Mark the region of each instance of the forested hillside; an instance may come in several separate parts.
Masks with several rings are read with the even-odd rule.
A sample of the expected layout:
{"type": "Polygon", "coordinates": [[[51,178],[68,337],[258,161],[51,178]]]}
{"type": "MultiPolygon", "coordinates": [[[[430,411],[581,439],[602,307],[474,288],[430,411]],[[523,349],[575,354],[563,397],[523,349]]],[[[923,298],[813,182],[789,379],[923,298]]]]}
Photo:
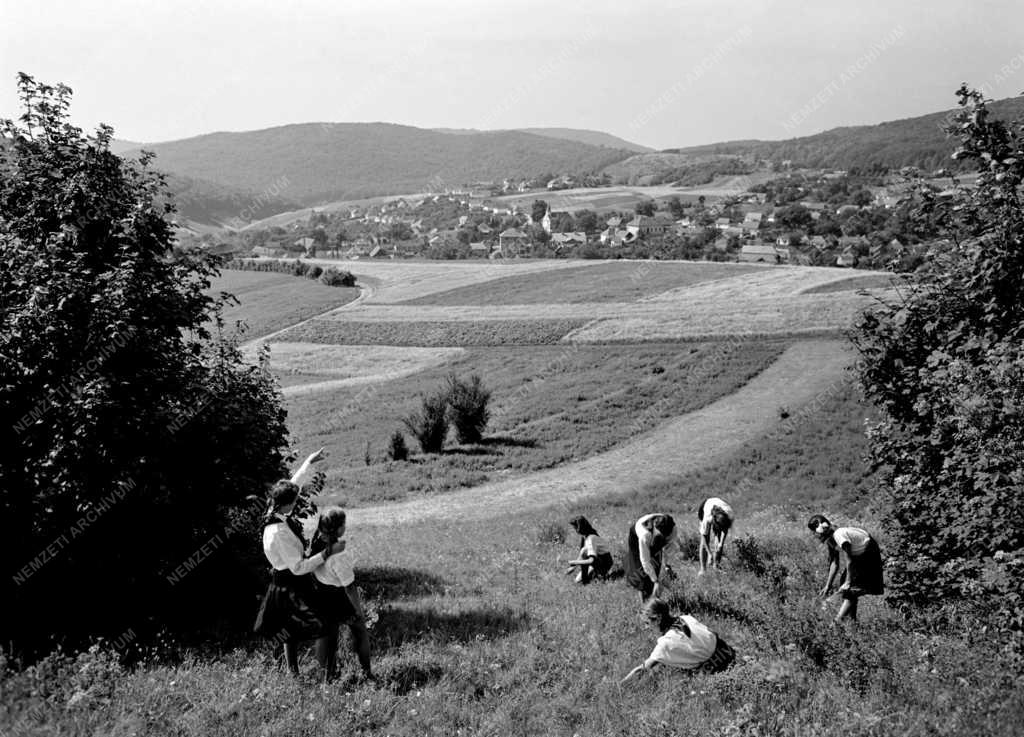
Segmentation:
{"type": "Polygon", "coordinates": [[[582,173],[596,171],[629,156],[631,152],[515,131],[484,132],[459,135],[384,123],[355,123],[325,124],[311,123],[238,133],[215,133],[183,140],[144,145],[157,154],[156,165],[161,170],[259,192],[286,177],[289,186],[279,194],[305,205],[362,196],[427,191],[479,181],[500,181],[505,177],[529,177],[544,173],[582,173]]]}
{"type": "MultiPolygon", "coordinates": [[[[841,127],[810,136],[780,141],[738,141],[672,150],[670,152],[695,156],[726,155],[753,157],[774,162],[791,161],[794,166],[841,169],[882,167],[891,169],[909,166],[931,169],[953,166],[950,156],[955,144],[942,130],[953,115],[949,111],[868,126],[841,127]]],[[[1024,112],[1024,97],[1006,99],[992,104],[989,109],[994,118],[1005,120],[1019,118],[1024,112]]]]}

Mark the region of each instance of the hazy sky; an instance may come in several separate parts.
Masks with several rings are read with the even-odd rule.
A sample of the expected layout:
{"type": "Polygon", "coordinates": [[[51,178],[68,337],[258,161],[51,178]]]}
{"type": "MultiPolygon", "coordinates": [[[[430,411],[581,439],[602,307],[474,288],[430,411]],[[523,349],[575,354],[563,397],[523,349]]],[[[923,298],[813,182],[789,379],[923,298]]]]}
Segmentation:
{"type": "Polygon", "coordinates": [[[118,137],[150,143],[220,130],[246,130],[309,121],[385,121],[427,127],[493,128],[555,126],[600,129],[658,149],[742,138],[782,139],[844,125],[879,122],[953,107],[955,87],[965,79],[999,99],[1024,91],[1024,4],[1021,0],[921,1],[877,0],[810,1],[524,0],[403,0],[308,0],[102,1],[0,0],[0,117],[18,113],[14,74],[22,70],[45,82],[64,82],[74,89],[75,122],[90,129],[100,122],[112,124],[118,137]]]}

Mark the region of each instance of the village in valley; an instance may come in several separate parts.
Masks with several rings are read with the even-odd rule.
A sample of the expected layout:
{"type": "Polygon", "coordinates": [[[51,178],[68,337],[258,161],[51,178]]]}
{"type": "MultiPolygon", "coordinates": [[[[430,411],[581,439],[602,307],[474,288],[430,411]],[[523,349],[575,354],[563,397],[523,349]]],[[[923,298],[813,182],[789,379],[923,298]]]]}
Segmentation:
{"type": "Polygon", "coordinates": [[[942,197],[957,180],[943,170],[926,175],[914,168],[867,173],[838,170],[808,170],[759,162],[749,167],[752,175],[722,176],[702,187],[612,185],[608,178],[561,176],[549,179],[477,182],[433,192],[340,203],[285,214],[205,234],[182,231],[182,239],[231,258],[268,257],[367,259],[519,259],[523,258],[678,259],[911,271],[920,264],[934,234],[906,216],[920,189],[942,197]]]}

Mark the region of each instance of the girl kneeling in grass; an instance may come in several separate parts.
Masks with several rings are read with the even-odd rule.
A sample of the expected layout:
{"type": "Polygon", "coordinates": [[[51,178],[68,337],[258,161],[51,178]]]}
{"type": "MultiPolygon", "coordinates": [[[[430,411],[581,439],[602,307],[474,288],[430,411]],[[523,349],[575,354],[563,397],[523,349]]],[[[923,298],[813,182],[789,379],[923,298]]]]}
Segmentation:
{"type": "Polygon", "coordinates": [[[858,597],[865,595],[880,595],[884,592],[881,554],[877,542],[864,529],[853,527],[835,527],[824,515],[814,515],[808,522],[808,527],[828,549],[829,568],[826,581],[820,593],[821,598],[828,597],[834,580],[841,566],[841,552],[845,558],[845,568],[841,577],[839,592],[843,598],[843,602],[835,618],[835,622],[840,623],[844,620],[857,621],[858,597]]]}
{"type": "Polygon", "coordinates": [[[659,664],[693,672],[718,673],[729,667],[735,659],[734,649],[714,632],[690,615],[673,616],[667,603],[657,598],[651,598],[642,606],[642,614],[662,633],[650,655],[644,662],[634,668],[622,679],[621,683],[652,669],[659,664]]]}
{"type": "Polygon", "coordinates": [[[346,543],[343,539],[346,525],[346,513],[340,507],[329,507],[321,512],[316,539],[311,549],[327,548],[334,551],[314,573],[316,587],[322,610],[326,612],[333,629],[333,647],[327,663],[328,678],[334,678],[337,661],[337,638],[339,625],[348,625],[352,638],[352,647],[358,658],[365,678],[372,678],[370,655],[370,644],[361,600],[356,584],[351,554],[345,550],[346,543]]]}
{"type": "Polygon", "coordinates": [[[577,568],[579,569],[575,580],[586,585],[594,577],[606,578],[610,572],[613,564],[613,560],[607,544],[600,537],[589,521],[584,516],[576,516],[569,523],[580,536],[580,550],[578,559],[570,561],[570,573],[577,568]]]}

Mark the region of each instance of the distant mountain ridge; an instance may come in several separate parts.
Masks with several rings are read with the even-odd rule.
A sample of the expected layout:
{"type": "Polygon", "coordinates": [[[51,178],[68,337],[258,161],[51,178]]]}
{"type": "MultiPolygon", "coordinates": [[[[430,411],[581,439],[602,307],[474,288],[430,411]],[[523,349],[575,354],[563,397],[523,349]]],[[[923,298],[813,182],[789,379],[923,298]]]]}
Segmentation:
{"type": "MultiPolygon", "coordinates": [[[[667,149],[666,152],[697,156],[722,155],[744,156],[777,162],[790,161],[793,165],[814,168],[849,169],[854,167],[867,168],[877,165],[892,169],[911,166],[927,169],[949,168],[955,166],[950,156],[956,144],[941,129],[951,118],[951,110],[876,124],[835,128],[813,135],[778,141],[745,140],[676,149],[667,149]]],[[[995,101],[988,108],[995,118],[1011,120],[1024,116],[1024,96],[995,101]]]]}
{"type": "MultiPolygon", "coordinates": [[[[651,152],[656,150],[601,131],[586,129],[546,127],[534,127],[528,128],[508,129],[557,139],[574,141],[591,145],[624,150],[639,153],[651,152]]],[[[484,132],[477,129],[434,128],[435,131],[458,135],[474,134],[484,132]]]]}
{"type": "Polygon", "coordinates": [[[577,174],[595,172],[630,155],[630,151],[515,131],[478,132],[459,135],[386,123],[306,123],[238,133],[213,133],[177,141],[144,144],[140,147],[158,154],[154,165],[160,170],[258,193],[284,178],[289,184],[279,195],[304,205],[383,194],[399,194],[454,187],[477,181],[499,181],[505,177],[530,177],[549,172],[577,174]]]}

